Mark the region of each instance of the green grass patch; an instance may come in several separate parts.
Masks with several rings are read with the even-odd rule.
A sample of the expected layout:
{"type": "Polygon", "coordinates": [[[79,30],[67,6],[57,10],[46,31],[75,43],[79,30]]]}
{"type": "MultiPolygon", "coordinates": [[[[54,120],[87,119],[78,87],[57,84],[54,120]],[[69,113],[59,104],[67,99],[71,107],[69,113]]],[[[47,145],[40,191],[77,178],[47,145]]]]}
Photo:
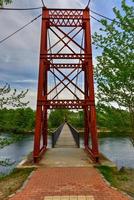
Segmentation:
{"type": "Polygon", "coordinates": [[[134,182],[134,169],[128,169],[124,168],[123,170],[119,170],[116,168],[105,166],[99,166],[97,167],[99,170],[103,175],[108,182],[110,182],[110,184],[114,187],[118,188],[118,189],[123,191],[130,195],[130,196],[134,197],[134,186],[133,188],[134,182]]]}

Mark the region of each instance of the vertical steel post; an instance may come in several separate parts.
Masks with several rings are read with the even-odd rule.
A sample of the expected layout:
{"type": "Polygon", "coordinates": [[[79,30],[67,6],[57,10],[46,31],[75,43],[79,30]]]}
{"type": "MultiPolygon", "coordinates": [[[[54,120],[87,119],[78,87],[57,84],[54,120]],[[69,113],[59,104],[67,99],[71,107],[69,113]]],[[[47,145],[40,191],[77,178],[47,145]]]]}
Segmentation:
{"type": "Polygon", "coordinates": [[[47,64],[46,66],[47,61],[42,57],[43,54],[47,54],[47,38],[48,20],[48,10],[45,8],[43,8],[42,17],[41,37],[40,58],[39,70],[38,85],[37,105],[36,116],[35,137],[34,135],[34,150],[33,154],[34,158],[34,161],[37,162],[39,155],[41,152],[41,151],[45,150],[47,142],[46,143],[47,127],[47,107],[42,104],[42,100],[41,102],[43,95],[47,100],[47,94],[46,96],[47,90],[47,72],[46,74],[47,68],[47,64]],[[41,133],[43,136],[43,145],[41,148],[41,143],[40,145],[41,139],[41,133]],[[42,130],[43,126],[45,128],[42,130]]]}
{"type": "Polygon", "coordinates": [[[96,118],[95,103],[94,86],[93,72],[92,55],[92,50],[91,37],[90,20],[89,10],[87,7],[83,12],[83,17],[85,32],[85,54],[87,55],[86,64],[86,74],[88,75],[88,79],[87,83],[89,92],[89,101],[93,103],[90,106],[90,111],[87,110],[89,116],[88,119],[88,128],[90,128],[91,137],[92,143],[92,152],[94,156],[96,159],[97,160],[99,156],[98,147],[97,131],[96,126],[96,118]]]}

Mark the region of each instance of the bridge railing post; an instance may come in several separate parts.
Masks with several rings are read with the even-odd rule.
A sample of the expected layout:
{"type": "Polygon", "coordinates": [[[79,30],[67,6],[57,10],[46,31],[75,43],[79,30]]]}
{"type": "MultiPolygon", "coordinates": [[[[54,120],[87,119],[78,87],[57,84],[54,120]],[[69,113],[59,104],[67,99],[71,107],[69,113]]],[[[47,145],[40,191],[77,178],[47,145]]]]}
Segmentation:
{"type": "Polygon", "coordinates": [[[52,144],[52,148],[54,148],[56,143],[63,128],[64,124],[64,123],[60,125],[51,135],[52,144]]]}
{"type": "Polygon", "coordinates": [[[78,131],[73,127],[72,126],[71,124],[67,123],[69,127],[74,139],[76,143],[78,148],[80,147],[80,135],[78,131]]]}

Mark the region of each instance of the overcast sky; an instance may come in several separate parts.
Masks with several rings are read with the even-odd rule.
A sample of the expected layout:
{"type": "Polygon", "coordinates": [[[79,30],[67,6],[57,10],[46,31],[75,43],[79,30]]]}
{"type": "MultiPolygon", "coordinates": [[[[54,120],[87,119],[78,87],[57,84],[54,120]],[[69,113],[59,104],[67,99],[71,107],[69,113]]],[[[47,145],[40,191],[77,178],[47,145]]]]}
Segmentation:
{"type": "MultiPolygon", "coordinates": [[[[39,19],[33,23],[29,26],[11,38],[0,45],[0,86],[6,82],[10,83],[12,88],[17,88],[18,90],[25,89],[29,88],[29,93],[26,98],[30,101],[30,106],[35,109],[36,101],[37,78],[38,74],[39,53],[40,37],[40,19],[39,19]]],[[[0,40],[7,36],[28,22],[41,13],[41,10],[27,11],[0,11],[0,40]]],[[[113,11],[112,13],[112,8],[116,6],[116,7],[120,8],[121,0],[91,0],[90,6],[92,10],[96,11],[109,17],[114,18],[113,11]]],[[[87,3],[87,0],[45,0],[46,6],[50,8],[84,8],[87,3]]],[[[42,6],[41,0],[13,0],[12,4],[6,7],[13,7],[13,8],[17,7],[22,8],[35,7],[42,6]]],[[[92,33],[99,30],[100,24],[92,19],[92,33]]],[[[96,55],[98,55],[100,51],[96,51],[93,47],[93,51],[94,63],[96,55]]],[[[131,1],[127,0],[128,4],[131,1]]]]}

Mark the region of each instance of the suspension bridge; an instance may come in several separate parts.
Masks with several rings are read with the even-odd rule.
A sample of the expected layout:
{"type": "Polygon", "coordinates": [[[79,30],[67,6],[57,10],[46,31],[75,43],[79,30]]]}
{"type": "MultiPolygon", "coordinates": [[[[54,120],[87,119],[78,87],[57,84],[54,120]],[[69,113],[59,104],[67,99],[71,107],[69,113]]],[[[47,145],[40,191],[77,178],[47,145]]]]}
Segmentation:
{"type": "Polygon", "coordinates": [[[37,162],[40,156],[47,148],[47,111],[50,109],[83,109],[85,117],[84,145],[86,149],[95,161],[99,161],[98,143],[96,127],[96,119],[94,89],[93,73],[92,54],[91,39],[90,18],[89,9],[87,6],[84,10],[80,9],[48,9],[44,6],[42,17],[41,45],[40,56],[39,76],[38,83],[38,94],[37,101],[36,122],[35,132],[34,149],[34,162],[37,162]],[[89,134],[91,138],[91,148],[89,145],[89,134]],[[50,88],[51,84],[53,78],[55,83],[50,88]],[[42,137],[43,139],[43,144],[40,143],[42,137]]]}
{"type": "Polygon", "coordinates": [[[93,66],[92,59],[91,27],[90,26],[90,11],[88,6],[84,9],[56,9],[47,8],[43,2],[42,14],[38,16],[8,37],[4,38],[1,42],[3,42],[13,35],[15,34],[37,19],[42,16],[40,58],[38,82],[37,108],[36,113],[36,122],[34,140],[33,161],[37,168],[32,174],[31,178],[23,189],[11,198],[11,200],[64,200],[127,200],[129,198],[108,186],[99,173],[94,167],[94,163],[100,163],[100,158],[96,125],[95,97],[94,92],[93,66]],[[66,122],[62,124],[52,135],[52,148],[48,148],[47,140],[48,132],[48,111],[54,109],[80,109],[84,111],[84,149],[80,147],[80,136],[76,129],[66,122]]]}

